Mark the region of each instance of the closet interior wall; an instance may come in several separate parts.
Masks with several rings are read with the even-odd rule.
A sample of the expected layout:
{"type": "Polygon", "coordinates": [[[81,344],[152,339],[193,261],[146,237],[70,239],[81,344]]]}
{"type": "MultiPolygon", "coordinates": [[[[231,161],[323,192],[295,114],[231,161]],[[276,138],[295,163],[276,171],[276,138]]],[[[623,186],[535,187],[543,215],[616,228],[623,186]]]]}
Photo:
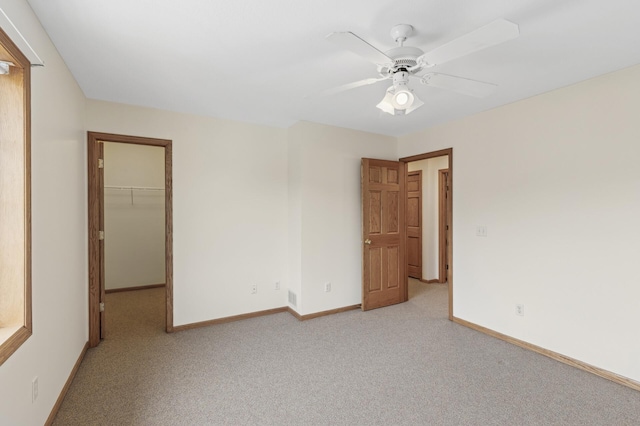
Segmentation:
{"type": "Polygon", "coordinates": [[[165,236],[164,149],[160,147],[142,145],[104,142],[104,186],[105,242],[105,290],[109,290],[165,284],[165,236]]]}

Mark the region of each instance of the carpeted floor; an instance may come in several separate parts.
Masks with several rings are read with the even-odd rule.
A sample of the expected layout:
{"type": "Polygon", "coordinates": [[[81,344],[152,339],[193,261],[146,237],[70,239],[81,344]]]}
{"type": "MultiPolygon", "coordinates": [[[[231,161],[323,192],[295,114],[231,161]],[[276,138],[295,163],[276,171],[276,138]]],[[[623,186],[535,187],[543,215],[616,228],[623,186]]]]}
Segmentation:
{"type": "Polygon", "coordinates": [[[108,338],[98,347],[88,351],[55,421],[54,425],[640,425],[640,393],[453,323],[447,320],[447,285],[420,283],[412,279],[408,303],[367,312],[352,311],[302,322],[284,313],[170,334],[163,333],[163,289],[109,294],[108,338]]]}

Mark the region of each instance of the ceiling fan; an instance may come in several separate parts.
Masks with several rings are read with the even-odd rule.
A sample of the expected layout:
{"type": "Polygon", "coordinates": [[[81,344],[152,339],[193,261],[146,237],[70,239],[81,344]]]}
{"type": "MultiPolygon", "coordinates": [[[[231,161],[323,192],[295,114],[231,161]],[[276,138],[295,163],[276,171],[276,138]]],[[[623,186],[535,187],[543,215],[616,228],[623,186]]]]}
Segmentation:
{"type": "Polygon", "coordinates": [[[455,76],[431,72],[421,73],[432,67],[507,41],[519,36],[518,25],[504,19],[499,19],[451,41],[426,53],[416,47],[404,46],[404,42],[413,33],[413,26],[406,24],[398,24],[391,29],[391,36],[398,45],[384,53],[352,32],[335,32],[328,35],[327,39],[341,47],[352,52],[377,65],[379,76],[350,83],[323,91],[320,95],[329,95],[386,80],[392,80],[392,84],[387,90],[383,99],[376,107],[392,115],[408,114],[424,104],[413,92],[408,83],[411,78],[417,79],[423,84],[477,97],[487,96],[495,89],[496,85],[455,76]]]}

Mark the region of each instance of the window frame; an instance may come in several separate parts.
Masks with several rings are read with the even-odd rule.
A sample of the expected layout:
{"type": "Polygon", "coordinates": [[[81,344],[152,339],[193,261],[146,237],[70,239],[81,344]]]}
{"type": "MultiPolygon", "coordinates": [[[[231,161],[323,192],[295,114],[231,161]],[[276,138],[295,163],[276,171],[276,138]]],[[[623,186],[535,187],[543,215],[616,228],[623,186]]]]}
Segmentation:
{"type": "MultiPolygon", "coordinates": [[[[10,59],[17,68],[22,69],[22,103],[16,106],[22,117],[22,146],[24,175],[23,200],[24,240],[24,271],[22,283],[22,289],[24,293],[23,301],[24,305],[22,326],[4,327],[8,328],[19,327],[7,337],[0,341],[0,365],[4,364],[32,334],[32,316],[31,255],[31,71],[31,63],[6,33],[0,27],[0,53],[8,55],[10,58],[0,58],[4,60],[10,59]]],[[[0,144],[0,155],[2,155],[2,148],[0,144]]]]}

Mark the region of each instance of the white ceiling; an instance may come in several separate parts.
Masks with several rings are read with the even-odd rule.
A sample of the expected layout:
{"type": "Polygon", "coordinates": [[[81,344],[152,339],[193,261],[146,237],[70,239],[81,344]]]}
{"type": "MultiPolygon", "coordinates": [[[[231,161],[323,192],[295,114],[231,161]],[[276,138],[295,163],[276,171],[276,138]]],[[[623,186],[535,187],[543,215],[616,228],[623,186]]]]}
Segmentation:
{"type": "Polygon", "coordinates": [[[640,63],[640,0],[208,0],[28,0],[87,97],[102,100],[283,127],[302,120],[398,136],[565,86],[602,74],[640,63]],[[520,25],[521,37],[430,69],[431,71],[499,84],[499,88],[487,98],[478,99],[412,82],[412,86],[425,105],[407,116],[390,116],[375,108],[389,85],[387,81],[326,97],[306,97],[325,89],[377,75],[376,66],[324,39],[333,31],[352,31],[384,52],[395,45],[388,32],[395,23],[413,24],[416,34],[405,43],[427,51],[498,18],[507,19],[520,25]]]}

